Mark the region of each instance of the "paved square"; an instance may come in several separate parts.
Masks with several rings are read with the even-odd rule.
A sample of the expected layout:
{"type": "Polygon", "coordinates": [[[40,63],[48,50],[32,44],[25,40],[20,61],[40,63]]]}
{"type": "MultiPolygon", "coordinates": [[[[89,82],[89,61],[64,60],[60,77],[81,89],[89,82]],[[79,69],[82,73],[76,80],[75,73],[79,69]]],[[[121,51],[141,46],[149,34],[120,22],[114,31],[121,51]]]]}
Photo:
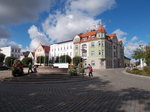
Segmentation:
{"type": "Polygon", "coordinates": [[[0,82],[0,112],[150,112],[150,86],[149,88],[150,78],[143,78],[136,76],[129,75],[122,73],[122,69],[113,69],[111,70],[100,70],[94,72],[95,78],[89,79],[87,80],[73,81],[43,82],[39,82],[34,83],[30,82],[0,82]]]}

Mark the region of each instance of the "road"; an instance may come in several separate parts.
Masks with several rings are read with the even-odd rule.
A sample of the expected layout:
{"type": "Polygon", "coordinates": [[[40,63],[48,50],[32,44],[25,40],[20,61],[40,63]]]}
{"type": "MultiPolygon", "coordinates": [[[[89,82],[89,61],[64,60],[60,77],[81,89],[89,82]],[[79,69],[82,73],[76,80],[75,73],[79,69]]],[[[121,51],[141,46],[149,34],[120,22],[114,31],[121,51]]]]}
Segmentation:
{"type": "Polygon", "coordinates": [[[112,69],[108,70],[94,70],[94,78],[84,80],[76,81],[70,81],[50,82],[52,81],[46,82],[33,83],[31,82],[0,82],[0,112],[150,112],[150,89],[149,85],[150,81],[150,78],[141,77],[128,74],[124,73],[122,69],[112,69]]]}

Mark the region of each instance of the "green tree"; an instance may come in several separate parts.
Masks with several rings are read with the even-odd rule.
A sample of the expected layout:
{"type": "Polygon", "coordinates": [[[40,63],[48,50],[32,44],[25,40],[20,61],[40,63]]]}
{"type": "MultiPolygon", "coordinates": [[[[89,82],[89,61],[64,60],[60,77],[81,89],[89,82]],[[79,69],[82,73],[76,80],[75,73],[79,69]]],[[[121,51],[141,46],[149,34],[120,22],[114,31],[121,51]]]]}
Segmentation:
{"type": "Polygon", "coordinates": [[[146,63],[149,67],[150,65],[150,42],[145,48],[145,57],[146,63]]]}
{"type": "Polygon", "coordinates": [[[22,59],[22,61],[23,65],[28,66],[30,62],[31,64],[32,62],[32,58],[28,57],[26,57],[22,59]]]}
{"type": "Polygon", "coordinates": [[[5,62],[5,64],[9,67],[11,67],[13,65],[14,61],[16,58],[12,57],[6,57],[5,62]]]}
{"type": "Polygon", "coordinates": [[[4,60],[5,59],[5,55],[2,53],[0,53],[0,62],[1,64],[4,60]]]}
{"type": "Polygon", "coordinates": [[[47,65],[48,65],[49,61],[49,57],[47,56],[45,56],[44,59],[44,64],[47,65]]]}
{"type": "Polygon", "coordinates": [[[68,55],[61,55],[63,56],[59,56],[61,57],[59,58],[61,63],[70,63],[71,61],[71,57],[68,55]]]}
{"type": "Polygon", "coordinates": [[[143,49],[141,48],[137,48],[134,52],[132,56],[132,58],[139,61],[140,63],[140,59],[145,57],[145,54],[143,49]]]}
{"type": "Polygon", "coordinates": [[[44,62],[44,56],[38,56],[37,59],[37,63],[43,64],[44,62]]]}
{"type": "Polygon", "coordinates": [[[55,62],[55,63],[59,63],[60,62],[60,58],[61,57],[57,56],[55,62]]]}
{"type": "Polygon", "coordinates": [[[77,65],[81,62],[83,62],[83,61],[82,57],[78,56],[75,56],[73,59],[73,64],[77,65]]]}
{"type": "Polygon", "coordinates": [[[54,62],[54,58],[53,56],[50,60],[50,63],[53,64],[54,62]]]}

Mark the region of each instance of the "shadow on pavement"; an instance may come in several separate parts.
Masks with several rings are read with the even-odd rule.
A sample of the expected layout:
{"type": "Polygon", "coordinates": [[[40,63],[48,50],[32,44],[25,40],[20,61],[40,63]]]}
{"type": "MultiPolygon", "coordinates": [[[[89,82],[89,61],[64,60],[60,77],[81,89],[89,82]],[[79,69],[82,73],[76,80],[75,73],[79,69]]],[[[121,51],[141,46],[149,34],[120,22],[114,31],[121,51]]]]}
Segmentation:
{"type": "Polygon", "coordinates": [[[4,112],[14,110],[14,111],[27,112],[42,112],[40,111],[47,112],[143,112],[150,111],[150,92],[145,90],[134,88],[130,88],[117,91],[112,91],[113,87],[111,86],[111,82],[107,81],[105,81],[97,77],[93,77],[95,78],[92,78],[87,81],[76,82],[64,83],[58,83],[52,84],[48,83],[44,84],[19,84],[0,84],[0,112],[4,112]]]}

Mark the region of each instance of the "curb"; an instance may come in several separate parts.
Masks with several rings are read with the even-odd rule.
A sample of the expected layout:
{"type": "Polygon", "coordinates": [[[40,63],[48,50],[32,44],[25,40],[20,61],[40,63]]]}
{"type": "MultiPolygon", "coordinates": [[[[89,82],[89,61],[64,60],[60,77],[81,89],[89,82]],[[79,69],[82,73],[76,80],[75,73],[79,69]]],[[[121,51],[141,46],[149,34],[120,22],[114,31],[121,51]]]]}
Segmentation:
{"type": "Polygon", "coordinates": [[[129,73],[124,70],[122,71],[121,72],[127,75],[129,75],[134,77],[138,77],[143,78],[150,79],[150,77],[148,76],[143,76],[136,74],[129,73]]]}

